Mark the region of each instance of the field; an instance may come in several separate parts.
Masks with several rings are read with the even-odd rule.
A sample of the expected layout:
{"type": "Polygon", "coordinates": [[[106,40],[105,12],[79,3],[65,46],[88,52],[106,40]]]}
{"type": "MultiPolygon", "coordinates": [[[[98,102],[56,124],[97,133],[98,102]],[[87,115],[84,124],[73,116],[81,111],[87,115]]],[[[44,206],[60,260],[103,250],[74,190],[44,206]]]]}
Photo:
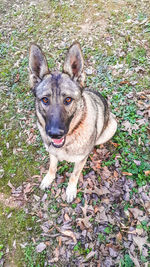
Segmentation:
{"type": "Polygon", "coordinates": [[[95,267],[112,266],[130,267],[134,266],[147,267],[150,258],[149,249],[149,236],[150,222],[148,217],[150,210],[150,193],[149,184],[150,178],[149,145],[150,127],[148,123],[150,112],[150,1],[120,0],[44,0],[23,1],[15,0],[0,0],[0,7],[0,266],[17,267],[25,266],[29,267],[86,266],[95,267]],[[41,46],[47,57],[50,70],[62,69],[64,58],[68,48],[76,39],[80,42],[85,60],[86,86],[99,91],[109,101],[112,112],[116,115],[118,123],[118,129],[111,141],[94,149],[90,155],[79,181],[77,199],[71,204],[67,204],[65,197],[65,192],[69,175],[74,165],[63,162],[59,163],[57,178],[50,189],[43,192],[39,189],[39,185],[48,169],[49,159],[37,128],[34,104],[34,97],[29,87],[28,78],[28,53],[30,44],[34,42],[41,46]]]}

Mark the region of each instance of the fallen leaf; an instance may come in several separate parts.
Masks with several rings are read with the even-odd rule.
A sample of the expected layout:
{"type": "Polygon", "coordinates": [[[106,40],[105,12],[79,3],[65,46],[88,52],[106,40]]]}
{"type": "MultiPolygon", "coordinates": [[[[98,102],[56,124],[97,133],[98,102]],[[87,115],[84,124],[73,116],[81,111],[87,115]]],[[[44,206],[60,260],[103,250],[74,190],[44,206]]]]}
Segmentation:
{"type": "Polygon", "coordinates": [[[56,228],[60,233],[64,235],[72,238],[75,244],[76,242],[77,244],[77,241],[74,233],[70,230],[63,230],[58,227],[56,227],[56,228]]]}
{"type": "Polygon", "coordinates": [[[124,80],[126,81],[122,81],[118,84],[120,85],[122,85],[126,84],[131,85],[130,81],[124,80]]]}
{"type": "Polygon", "coordinates": [[[77,204],[81,202],[81,199],[78,197],[77,197],[74,202],[75,203],[77,204]]]}
{"type": "Polygon", "coordinates": [[[26,194],[32,191],[32,184],[30,183],[28,183],[25,188],[24,190],[24,194],[26,194]]]}
{"type": "Polygon", "coordinates": [[[133,240],[134,242],[138,247],[140,251],[141,254],[142,250],[143,245],[147,244],[147,238],[149,237],[145,236],[147,237],[141,237],[133,235],[133,240]]]}
{"type": "Polygon", "coordinates": [[[73,239],[74,243],[78,243],[77,242],[76,238],[73,232],[69,230],[64,230],[66,231],[61,231],[62,234],[66,236],[71,237],[73,239]]]}
{"type": "Polygon", "coordinates": [[[77,223],[79,223],[80,225],[81,221],[88,230],[91,226],[91,223],[88,221],[91,219],[92,215],[88,216],[85,216],[85,218],[79,218],[77,219],[77,223]]]}
{"type": "Polygon", "coordinates": [[[128,176],[132,176],[134,174],[127,172],[122,172],[123,175],[128,176]]]}
{"type": "Polygon", "coordinates": [[[99,188],[95,186],[94,190],[85,188],[84,193],[91,194],[95,193],[96,194],[99,196],[104,195],[110,193],[110,191],[105,187],[103,187],[99,188]]]}
{"type": "Polygon", "coordinates": [[[94,213],[97,213],[99,211],[99,207],[97,206],[95,206],[94,209],[94,213]]]}
{"type": "Polygon", "coordinates": [[[102,223],[108,222],[108,217],[106,215],[105,210],[104,210],[99,213],[98,214],[96,217],[96,221],[100,221],[102,223]]]}
{"type": "Polygon", "coordinates": [[[83,261],[83,263],[88,261],[95,256],[96,252],[94,251],[92,251],[89,253],[88,254],[83,261]]]}
{"type": "Polygon", "coordinates": [[[57,262],[59,259],[59,247],[55,247],[57,248],[53,251],[55,252],[53,252],[55,257],[54,258],[55,260],[53,261],[57,262]]]}
{"type": "Polygon", "coordinates": [[[146,170],[148,171],[144,171],[144,172],[146,176],[150,175],[150,170],[146,170]]]}
{"type": "Polygon", "coordinates": [[[109,170],[107,166],[104,166],[102,169],[101,175],[102,179],[106,179],[110,177],[111,176],[111,172],[109,170]]]}
{"type": "Polygon", "coordinates": [[[77,220],[77,224],[83,232],[84,229],[85,231],[85,226],[83,222],[81,222],[83,221],[79,219],[77,220]]]}
{"type": "Polygon", "coordinates": [[[59,247],[61,247],[62,243],[62,237],[60,236],[59,235],[58,240],[59,247]]]}
{"type": "Polygon", "coordinates": [[[117,257],[119,252],[114,249],[115,248],[109,247],[109,251],[110,255],[112,258],[116,258],[117,257]]]}
{"type": "Polygon", "coordinates": [[[135,219],[138,219],[139,216],[143,216],[143,211],[142,211],[137,208],[128,208],[128,209],[133,215],[135,219]]]}
{"type": "Polygon", "coordinates": [[[68,214],[66,213],[65,212],[64,217],[65,221],[70,221],[71,220],[68,214]]]}
{"type": "Polygon", "coordinates": [[[40,253],[41,252],[44,250],[45,250],[46,246],[44,242],[42,242],[36,246],[36,252],[40,253]]]}
{"type": "Polygon", "coordinates": [[[99,188],[95,186],[94,191],[93,189],[94,193],[95,193],[100,196],[103,195],[110,193],[110,191],[105,187],[104,186],[99,189],[99,188]]]}
{"type": "Polygon", "coordinates": [[[122,234],[119,232],[116,236],[117,241],[121,242],[122,240],[122,234]]]}
{"type": "Polygon", "coordinates": [[[133,125],[128,121],[127,120],[123,122],[122,125],[123,126],[125,127],[121,129],[124,131],[130,132],[129,133],[129,135],[132,135],[132,130],[137,130],[139,127],[136,123],[133,125]]]}
{"type": "Polygon", "coordinates": [[[117,171],[115,169],[113,174],[115,178],[119,178],[117,177],[119,176],[117,171]]]}
{"type": "Polygon", "coordinates": [[[119,145],[118,143],[115,143],[111,141],[110,142],[113,146],[117,148],[119,145]]]}

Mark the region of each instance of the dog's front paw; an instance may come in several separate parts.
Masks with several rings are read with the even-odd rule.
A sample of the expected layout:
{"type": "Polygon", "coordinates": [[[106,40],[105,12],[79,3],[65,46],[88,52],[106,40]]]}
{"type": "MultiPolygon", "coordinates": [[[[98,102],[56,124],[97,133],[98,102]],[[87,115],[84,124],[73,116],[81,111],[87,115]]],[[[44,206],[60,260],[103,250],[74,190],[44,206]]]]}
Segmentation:
{"type": "Polygon", "coordinates": [[[76,186],[74,186],[68,185],[67,189],[66,190],[66,199],[68,203],[72,202],[75,197],[76,199],[77,190],[76,186]]]}
{"type": "Polygon", "coordinates": [[[47,173],[45,177],[43,179],[40,185],[40,189],[43,190],[44,190],[49,187],[54,179],[54,178],[51,177],[49,173],[47,173]]]}

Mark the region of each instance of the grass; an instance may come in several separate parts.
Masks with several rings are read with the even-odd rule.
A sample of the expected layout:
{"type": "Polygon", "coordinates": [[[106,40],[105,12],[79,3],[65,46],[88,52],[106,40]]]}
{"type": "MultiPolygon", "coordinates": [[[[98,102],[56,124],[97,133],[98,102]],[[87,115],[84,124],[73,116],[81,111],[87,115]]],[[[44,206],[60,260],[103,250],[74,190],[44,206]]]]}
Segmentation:
{"type": "Polygon", "coordinates": [[[121,262],[121,267],[134,267],[134,263],[133,262],[128,254],[127,253],[124,257],[124,258],[121,262]]]}
{"type": "Polygon", "coordinates": [[[35,247],[36,246],[32,243],[29,244],[31,245],[26,246],[24,250],[24,253],[26,266],[32,267],[35,266],[40,267],[44,267],[45,260],[45,256],[46,252],[44,251],[40,252],[42,253],[37,253],[35,247]]]}
{"type": "MultiPolygon", "coordinates": [[[[104,6],[102,1],[74,1],[74,5],[69,1],[59,1],[53,0],[29,5],[29,1],[25,1],[19,7],[10,1],[1,1],[0,8],[3,29],[0,32],[0,76],[1,84],[0,91],[1,95],[0,102],[0,156],[0,173],[4,174],[0,180],[0,192],[5,193],[8,198],[12,190],[7,186],[9,179],[16,188],[34,175],[39,175],[41,165],[47,166],[48,156],[43,147],[40,135],[37,130],[34,112],[34,99],[28,84],[28,53],[30,42],[36,42],[42,46],[48,57],[48,64],[50,69],[62,68],[62,64],[66,50],[73,40],[78,39],[82,46],[87,68],[92,65],[94,71],[91,76],[87,75],[86,86],[100,91],[104,96],[109,98],[111,108],[118,120],[118,130],[112,141],[118,145],[111,150],[109,160],[102,163],[102,166],[114,167],[117,156],[120,164],[119,168],[120,172],[126,172],[132,174],[127,178],[136,181],[138,187],[145,185],[149,178],[145,173],[150,169],[149,161],[148,124],[138,125],[137,121],[144,117],[139,111],[138,100],[128,96],[129,93],[140,92],[149,89],[150,66],[149,59],[150,25],[147,5],[145,1],[140,5],[131,0],[127,2],[130,8],[124,3],[123,8],[118,1],[117,6],[109,0],[104,6]],[[34,143],[30,142],[28,136],[34,131],[35,139],[34,143]],[[128,120],[131,126],[131,133],[123,125],[128,120]],[[92,26],[87,27],[87,32],[81,29],[88,23],[92,26]],[[139,167],[135,161],[140,161],[139,167]]],[[[0,203],[0,227],[3,233],[0,237],[0,259],[5,257],[8,264],[15,258],[18,262],[16,266],[20,266],[25,260],[26,266],[44,266],[44,261],[47,257],[45,252],[40,254],[36,253],[35,245],[31,239],[30,234],[39,242],[38,238],[40,231],[38,222],[33,220],[33,215],[25,213],[24,209],[12,209],[0,203]],[[16,240],[17,250],[13,249],[13,241],[16,240]],[[28,242],[24,249],[18,244],[28,242]],[[6,253],[8,247],[10,252],[8,257],[6,253]],[[6,217],[12,212],[11,218],[6,217]],[[32,231],[27,230],[32,227],[32,231]]],[[[59,164],[58,171],[59,176],[72,171],[73,166],[64,162],[59,164]]],[[[74,248],[74,252],[86,255],[92,250],[84,249],[79,242],[74,248]]],[[[133,266],[133,262],[126,253],[121,263],[121,267],[133,266]]],[[[55,199],[49,205],[48,210],[52,210],[59,215],[60,208],[55,199]]],[[[147,221],[142,221],[140,226],[148,233],[147,221]]],[[[105,232],[108,236],[113,230],[111,225],[105,228],[105,232]]],[[[105,242],[105,235],[99,234],[97,239],[101,242],[105,242]]],[[[84,169],[83,174],[86,175],[91,169],[84,169]]],[[[124,208],[128,209],[129,203],[124,202],[124,208]]],[[[83,194],[79,191],[78,196],[81,201],[83,194]]],[[[70,206],[74,209],[78,206],[74,203],[70,206]]],[[[65,182],[57,187],[67,186],[65,182]]],[[[132,188],[131,196],[135,193],[132,188]]],[[[49,198],[54,197],[49,194],[49,198]]]]}
{"type": "Polygon", "coordinates": [[[23,251],[21,247],[25,242],[29,242],[30,243],[32,239],[32,235],[40,233],[40,229],[37,222],[36,221],[36,226],[31,215],[26,214],[24,210],[20,210],[3,206],[4,205],[0,205],[0,227],[1,231],[0,244],[0,259],[5,253],[6,248],[10,250],[9,256],[9,260],[10,262],[12,257],[13,259],[14,264],[18,266],[22,266],[22,261],[24,256],[23,251]]]}

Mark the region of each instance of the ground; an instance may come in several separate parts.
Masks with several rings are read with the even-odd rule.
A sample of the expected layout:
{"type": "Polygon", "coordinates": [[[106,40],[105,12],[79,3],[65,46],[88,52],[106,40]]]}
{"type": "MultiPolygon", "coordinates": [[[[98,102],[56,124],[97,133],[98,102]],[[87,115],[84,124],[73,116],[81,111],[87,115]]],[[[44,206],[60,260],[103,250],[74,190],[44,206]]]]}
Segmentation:
{"type": "Polygon", "coordinates": [[[150,94],[150,10],[149,1],[81,0],[75,0],[15,1],[1,0],[0,5],[0,97],[0,222],[0,266],[54,266],[119,266],[123,267],[138,266],[148,266],[149,258],[149,239],[148,232],[150,225],[148,218],[150,207],[149,179],[150,175],[149,154],[149,139],[150,129],[148,123],[150,112],[149,100],[150,94]],[[49,68],[53,70],[57,69],[61,70],[67,48],[77,39],[81,44],[85,60],[86,86],[99,91],[108,99],[112,112],[116,115],[118,123],[118,129],[112,140],[106,144],[95,148],[89,157],[79,182],[77,199],[71,204],[66,204],[65,193],[68,178],[73,166],[65,162],[59,164],[56,180],[50,189],[44,192],[39,190],[39,185],[48,168],[48,156],[43,145],[37,128],[34,107],[34,98],[28,84],[28,54],[30,43],[35,42],[41,45],[48,59],[49,68]]]}

